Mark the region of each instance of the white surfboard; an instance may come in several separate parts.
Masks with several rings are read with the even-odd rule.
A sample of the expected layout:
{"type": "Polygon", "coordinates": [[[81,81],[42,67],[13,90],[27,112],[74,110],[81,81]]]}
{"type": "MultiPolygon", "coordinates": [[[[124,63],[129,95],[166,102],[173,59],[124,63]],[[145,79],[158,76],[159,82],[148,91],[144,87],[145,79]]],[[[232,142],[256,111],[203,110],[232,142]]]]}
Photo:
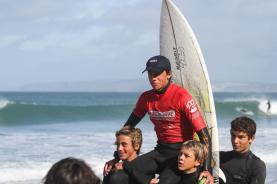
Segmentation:
{"type": "Polygon", "coordinates": [[[187,89],[192,95],[198,104],[204,117],[212,139],[212,144],[213,160],[215,161],[215,165],[213,168],[213,174],[216,184],[218,180],[219,168],[219,148],[218,133],[214,101],[212,91],[208,74],[203,55],[196,38],[191,28],[186,19],[181,12],[171,0],[163,0],[161,13],[160,28],[160,54],[165,56],[170,59],[172,70],[172,78],[173,82],[187,89]]]}

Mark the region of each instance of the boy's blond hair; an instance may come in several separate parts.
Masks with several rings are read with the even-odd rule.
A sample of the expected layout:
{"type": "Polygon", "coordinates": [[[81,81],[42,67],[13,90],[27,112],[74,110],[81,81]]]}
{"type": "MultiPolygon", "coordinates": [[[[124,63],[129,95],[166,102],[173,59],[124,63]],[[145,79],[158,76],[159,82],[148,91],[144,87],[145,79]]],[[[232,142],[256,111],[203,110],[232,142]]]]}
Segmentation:
{"type": "Polygon", "coordinates": [[[117,137],[121,135],[123,135],[127,136],[131,138],[132,145],[134,148],[137,144],[139,146],[137,152],[138,155],[140,153],[140,149],[142,145],[142,133],[140,129],[139,128],[129,127],[125,127],[121,129],[117,131],[116,130],[115,136],[117,137]]]}
{"type": "Polygon", "coordinates": [[[207,152],[208,154],[206,147],[201,143],[197,141],[193,140],[189,140],[189,141],[184,142],[182,145],[181,149],[185,148],[186,149],[192,150],[194,152],[195,160],[197,160],[200,164],[202,166],[207,156],[207,152]]]}

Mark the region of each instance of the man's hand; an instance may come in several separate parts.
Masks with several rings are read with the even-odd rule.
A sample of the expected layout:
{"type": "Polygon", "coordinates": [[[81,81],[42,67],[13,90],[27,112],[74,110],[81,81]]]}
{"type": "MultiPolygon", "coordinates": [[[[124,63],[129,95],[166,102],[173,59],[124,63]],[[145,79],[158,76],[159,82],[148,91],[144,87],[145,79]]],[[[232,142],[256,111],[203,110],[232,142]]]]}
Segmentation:
{"type": "Polygon", "coordinates": [[[199,177],[198,180],[201,180],[202,177],[206,177],[206,179],[205,184],[214,184],[213,177],[210,173],[209,171],[204,171],[202,172],[201,172],[199,177]]]}
{"type": "Polygon", "coordinates": [[[123,162],[119,162],[115,164],[115,168],[116,172],[118,170],[123,170],[123,162]]]}
{"type": "Polygon", "coordinates": [[[154,178],[150,180],[149,184],[158,184],[159,183],[159,179],[156,179],[154,178]]]}
{"type": "Polygon", "coordinates": [[[159,174],[155,174],[155,178],[151,179],[149,183],[150,184],[158,184],[159,182],[159,174]]]}
{"type": "Polygon", "coordinates": [[[103,171],[103,176],[107,176],[108,174],[112,169],[116,163],[116,159],[113,159],[105,163],[105,165],[103,171]]]}

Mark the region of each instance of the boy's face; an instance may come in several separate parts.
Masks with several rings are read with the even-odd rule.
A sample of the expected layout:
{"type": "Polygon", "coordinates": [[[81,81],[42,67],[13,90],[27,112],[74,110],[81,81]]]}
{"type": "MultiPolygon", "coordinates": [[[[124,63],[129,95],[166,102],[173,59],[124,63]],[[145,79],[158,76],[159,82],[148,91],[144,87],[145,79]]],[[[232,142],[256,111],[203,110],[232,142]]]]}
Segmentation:
{"type": "Polygon", "coordinates": [[[200,164],[198,160],[197,162],[195,159],[195,152],[190,149],[185,148],[181,148],[180,153],[179,151],[178,162],[178,168],[179,170],[184,172],[188,174],[191,173],[195,172],[197,168],[200,164]]]}
{"type": "Polygon", "coordinates": [[[121,135],[117,136],[117,138],[116,143],[118,155],[121,160],[126,161],[131,161],[137,157],[137,153],[138,147],[134,148],[132,144],[131,137],[123,135],[121,135]]]}
{"type": "Polygon", "coordinates": [[[231,141],[233,148],[234,151],[238,153],[245,153],[249,151],[250,149],[251,143],[253,142],[254,138],[255,137],[251,138],[244,132],[240,131],[235,131],[231,130],[231,141]]]}

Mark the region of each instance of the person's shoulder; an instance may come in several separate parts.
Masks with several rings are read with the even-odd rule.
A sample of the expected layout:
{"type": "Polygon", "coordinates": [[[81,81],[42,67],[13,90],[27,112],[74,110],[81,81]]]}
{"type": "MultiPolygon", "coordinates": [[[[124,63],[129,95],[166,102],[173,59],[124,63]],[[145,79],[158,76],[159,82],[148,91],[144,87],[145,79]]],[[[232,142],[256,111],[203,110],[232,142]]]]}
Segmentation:
{"type": "Polygon", "coordinates": [[[219,156],[220,154],[220,162],[223,163],[224,163],[232,159],[233,157],[233,151],[220,151],[219,156]]]}
{"type": "Polygon", "coordinates": [[[251,152],[250,151],[249,158],[250,159],[251,159],[254,165],[260,167],[265,167],[265,162],[253,153],[251,152]]]}
{"type": "Polygon", "coordinates": [[[174,83],[172,83],[170,84],[170,88],[172,88],[174,90],[182,91],[186,91],[186,92],[188,91],[184,88],[174,83]]]}
{"type": "Polygon", "coordinates": [[[142,93],[141,93],[140,97],[145,97],[155,94],[154,90],[152,89],[145,91],[142,93]]]}
{"type": "Polygon", "coordinates": [[[144,94],[153,93],[154,91],[154,89],[151,89],[147,90],[141,93],[144,94]]]}
{"type": "Polygon", "coordinates": [[[250,150],[249,158],[253,159],[254,160],[263,162],[260,158],[251,151],[250,150]]]}
{"type": "Polygon", "coordinates": [[[220,151],[219,154],[220,152],[220,156],[231,155],[232,155],[233,152],[231,151],[220,151]]]}
{"type": "Polygon", "coordinates": [[[176,84],[172,83],[171,82],[170,89],[171,93],[175,93],[174,94],[179,96],[182,97],[187,97],[191,98],[191,95],[188,91],[188,90],[176,84]]]}

